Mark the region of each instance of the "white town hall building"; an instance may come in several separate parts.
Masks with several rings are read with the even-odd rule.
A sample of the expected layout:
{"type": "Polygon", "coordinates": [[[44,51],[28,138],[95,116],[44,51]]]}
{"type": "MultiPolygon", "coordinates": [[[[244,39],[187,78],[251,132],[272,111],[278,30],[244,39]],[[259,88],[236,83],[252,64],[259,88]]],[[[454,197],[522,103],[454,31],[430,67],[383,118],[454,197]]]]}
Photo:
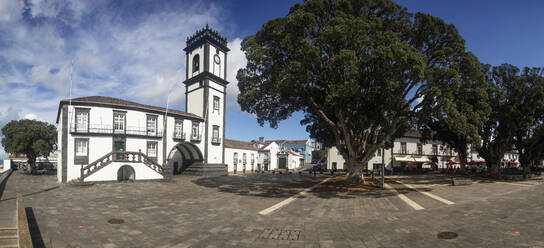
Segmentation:
{"type": "MultiPolygon", "coordinates": [[[[146,105],[111,97],[95,96],[67,99],[60,102],[57,116],[59,152],[57,171],[59,182],[82,181],[114,181],[163,179],[166,175],[183,173],[203,175],[226,175],[228,167],[225,158],[225,113],[227,62],[227,40],[216,32],[207,27],[187,39],[186,56],[186,78],[184,82],[186,89],[186,112],[154,106],[146,105]]],[[[249,162],[256,154],[255,149],[246,149],[249,162]]]]}

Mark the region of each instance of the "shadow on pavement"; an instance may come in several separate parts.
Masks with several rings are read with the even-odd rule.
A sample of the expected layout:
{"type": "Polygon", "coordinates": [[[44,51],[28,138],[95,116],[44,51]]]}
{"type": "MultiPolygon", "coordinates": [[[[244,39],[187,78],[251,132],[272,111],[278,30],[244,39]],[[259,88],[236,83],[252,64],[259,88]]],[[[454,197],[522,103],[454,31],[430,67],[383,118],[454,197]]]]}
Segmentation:
{"type": "MultiPolygon", "coordinates": [[[[290,175],[266,175],[228,176],[223,176],[208,178],[200,178],[192,181],[197,185],[216,189],[221,192],[230,193],[246,196],[251,196],[273,198],[281,198],[290,197],[318,183],[327,178],[322,176],[314,178],[315,177],[302,176],[294,174],[290,175]]],[[[392,192],[369,186],[364,186],[351,184],[338,177],[323,184],[306,193],[322,198],[343,198],[368,197],[379,198],[394,195],[392,192]]]]}
{"type": "MultiPolygon", "coordinates": [[[[57,189],[61,186],[55,186],[53,187],[52,187],[38,191],[30,193],[24,194],[21,196],[25,197],[42,193],[57,189]]],[[[0,200],[1,201],[5,201],[9,200],[16,199],[16,197],[12,197],[8,198],[0,200]]]]}
{"type": "Polygon", "coordinates": [[[33,247],[45,247],[41,233],[37,222],[32,207],[26,207],[25,210],[27,216],[30,234],[32,239],[33,245],[33,247]]]}

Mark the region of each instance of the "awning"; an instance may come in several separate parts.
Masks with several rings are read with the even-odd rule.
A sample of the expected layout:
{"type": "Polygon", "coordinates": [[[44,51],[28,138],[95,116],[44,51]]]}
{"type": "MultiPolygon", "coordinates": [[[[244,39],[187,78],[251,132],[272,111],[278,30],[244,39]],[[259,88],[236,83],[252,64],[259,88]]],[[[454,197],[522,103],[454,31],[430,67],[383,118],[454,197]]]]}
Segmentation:
{"type": "Polygon", "coordinates": [[[410,156],[395,156],[394,159],[398,162],[409,162],[422,163],[426,163],[430,162],[430,161],[427,156],[416,156],[418,157],[410,156]]]}
{"type": "Polygon", "coordinates": [[[424,156],[419,156],[417,157],[413,157],[414,161],[418,163],[426,163],[430,161],[430,159],[428,157],[424,156]]]}
{"type": "Polygon", "coordinates": [[[400,162],[414,162],[414,159],[410,156],[395,156],[394,159],[395,161],[400,162]]]}

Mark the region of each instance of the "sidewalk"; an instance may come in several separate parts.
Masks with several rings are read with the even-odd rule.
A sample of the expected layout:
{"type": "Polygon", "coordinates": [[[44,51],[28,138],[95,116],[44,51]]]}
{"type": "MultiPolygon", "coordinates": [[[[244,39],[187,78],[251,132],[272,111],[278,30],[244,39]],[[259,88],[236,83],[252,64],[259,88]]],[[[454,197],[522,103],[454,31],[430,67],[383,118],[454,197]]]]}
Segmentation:
{"type": "Polygon", "coordinates": [[[12,227],[16,225],[16,220],[15,216],[16,208],[16,199],[9,194],[5,194],[5,189],[9,187],[8,182],[9,184],[9,176],[4,180],[8,181],[0,183],[0,227],[12,227]]]}

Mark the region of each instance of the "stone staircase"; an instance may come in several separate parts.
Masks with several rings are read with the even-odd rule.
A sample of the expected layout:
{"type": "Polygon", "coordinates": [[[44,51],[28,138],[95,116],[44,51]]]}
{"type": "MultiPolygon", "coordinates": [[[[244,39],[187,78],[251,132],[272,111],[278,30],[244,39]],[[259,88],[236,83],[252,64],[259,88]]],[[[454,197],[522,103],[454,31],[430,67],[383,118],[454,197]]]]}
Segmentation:
{"type": "Polygon", "coordinates": [[[194,162],[181,172],[181,174],[192,175],[202,176],[207,177],[211,177],[227,175],[227,166],[224,164],[205,164],[202,162],[194,162]]]}
{"type": "Polygon", "coordinates": [[[19,247],[18,244],[18,239],[17,228],[15,227],[0,227],[0,248],[14,248],[19,247]]]}
{"type": "Polygon", "coordinates": [[[81,168],[81,175],[79,181],[83,182],[85,178],[86,178],[105,167],[113,162],[141,163],[145,164],[147,166],[158,173],[163,175],[164,169],[162,166],[152,159],[151,159],[140,151],[136,152],[111,152],[84,167],[81,168]]]}

